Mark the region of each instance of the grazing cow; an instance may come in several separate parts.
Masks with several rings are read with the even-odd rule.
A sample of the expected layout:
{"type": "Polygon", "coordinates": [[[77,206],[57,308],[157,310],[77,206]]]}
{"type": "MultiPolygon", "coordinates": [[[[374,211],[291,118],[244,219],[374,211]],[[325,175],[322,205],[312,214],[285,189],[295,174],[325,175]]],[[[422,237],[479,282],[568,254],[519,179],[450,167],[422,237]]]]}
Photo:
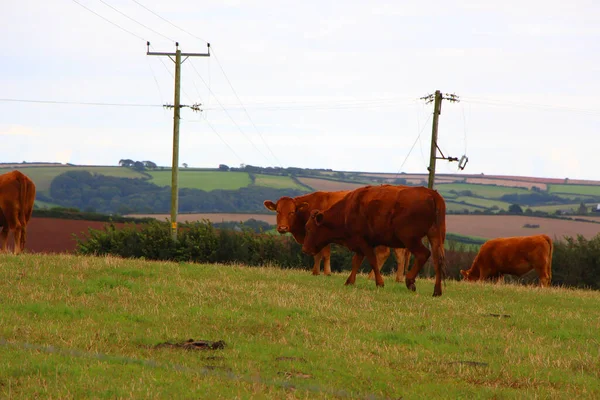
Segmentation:
{"type": "MultiPolygon", "coordinates": [[[[314,209],[326,209],[346,196],[351,191],[340,191],[328,192],[318,191],[313,193],[292,198],[286,196],[282,197],[275,203],[269,200],[264,201],[265,208],[277,212],[277,230],[280,234],[291,233],[298,244],[303,244],[305,236],[305,226],[310,216],[310,212],[314,209]]],[[[319,275],[321,261],[323,258],[324,264],[323,270],[325,275],[331,275],[331,269],[330,263],[331,253],[330,245],[327,245],[320,251],[314,255],[313,275],[319,275]]],[[[407,259],[411,254],[404,249],[393,249],[397,260],[397,275],[396,280],[400,281],[408,264],[407,259]]],[[[384,246],[375,250],[382,265],[389,256],[390,250],[384,246]]],[[[358,256],[353,257],[352,263],[360,265],[364,259],[364,256],[358,256]]]]}
{"type": "Polygon", "coordinates": [[[544,287],[550,285],[552,275],[551,271],[553,248],[552,239],[546,235],[536,235],[532,236],[500,238],[487,241],[481,247],[470,269],[460,271],[465,280],[471,281],[491,279],[498,280],[506,274],[521,276],[535,268],[539,276],[540,286],[544,287]]]}
{"type": "MultiPolygon", "coordinates": [[[[436,191],[422,187],[400,187],[389,185],[363,187],[350,192],[341,200],[324,211],[313,210],[306,226],[306,236],[304,240],[303,251],[310,254],[316,254],[325,246],[333,242],[340,242],[359,255],[366,256],[373,268],[377,287],[384,285],[379,268],[379,264],[374,248],[378,246],[385,246],[395,248],[406,248],[415,256],[415,264],[406,276],[405,281],[408,288],[414,291],[416,275],[432,253],[422,243],[422,237],[427,237],[432,248],[436,277],[433,296],[442,295],[441,278],[445,270],[445,254],[443,246],[445,239],[445,201],[436,191]]],[[[354,265],[346,284],[354,284],[358,267],[354,265]]]]}
{"type": "Polygon", "coordinates": [[[0,175],[0,224],[3,228],[0,234],[1,250],[6,253],[8,235],[10,231],[13,231],[14,239],[14,253],[18,254],[24,249],[26,240],[26,226],[30,219],[32,214],[36,190],[33,182],[26,176],[18,171],[12,171],[8,173],[0,175]]]}

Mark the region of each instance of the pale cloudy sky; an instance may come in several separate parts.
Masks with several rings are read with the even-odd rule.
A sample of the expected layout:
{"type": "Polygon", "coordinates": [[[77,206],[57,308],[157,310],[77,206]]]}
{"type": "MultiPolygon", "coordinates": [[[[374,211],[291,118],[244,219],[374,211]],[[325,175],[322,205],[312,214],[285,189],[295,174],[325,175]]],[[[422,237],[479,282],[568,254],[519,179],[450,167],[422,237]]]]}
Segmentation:
{"type": "MultiPolygon", "coordinates": [[[[213,167],[220,163],[302,167],[389,172],[427,172],[432,107],[417,99],[437,90],[461,96],[461,103],[443,102],[438,144],[446,155],[470,157],[465,173],[475,173],[600,179],[598,152],[600,128],[600,7],[599,1],[477,1],[473,0],[423,1],[257,1],[55,0],[1,1],[0,106],[0,161],[52,161],[115,166],[119,159],[151,160],[161,165],[171,164],[172,112],[158,107],[59,105],[5,101],[11,99],[158,105],[173,102],[173,64],[168,58],[147,56],[145,40],[151,41],[154,51],[175,51],[173,39],[179,41],[182,52],[205,52],[208,40],[216,57],[187,59],[182,68],[182,99],[185,104],[203,103],[203,114],[182,110],[180,161],[192,166],[213,167]],[[130,31],[124,32],[89,10],[130,31]]],[[[457,172],[456,163],[439,162],[438,172],[457,172]]]]}

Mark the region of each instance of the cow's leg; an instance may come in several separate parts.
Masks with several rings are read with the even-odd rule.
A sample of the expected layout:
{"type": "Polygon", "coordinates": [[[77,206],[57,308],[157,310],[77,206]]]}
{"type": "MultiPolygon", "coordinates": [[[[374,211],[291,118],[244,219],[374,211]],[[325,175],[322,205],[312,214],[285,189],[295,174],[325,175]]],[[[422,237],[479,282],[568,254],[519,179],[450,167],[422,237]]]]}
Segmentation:
{"type": "Polygon", "coordinates": [[[397,263],[396,282],[402,282],[406,273],[410,259],[410,253],[407,249],[401,248],[395,248],[394,251],[397,263]]]}
{"type": "Polygon", "coordinates": [[[378,257],[375,249],[364,245],[364,252],[371,265],[374,272],[376,286],[380,287],[384,287],[384,282],[380,272],[380,266],[378,257]]]}
{"type": "Polygon", "coordinates": [[[411,270],[406,274],[405,281],[407,288],[413,291],[416,291],[415,279],[423,265],[425,264],[431,253],[423,244],[420,238],[407,243],[405,243],[407,249],[413,254],[415,258],[413,266],[411,270]]]}
{"type": "Polygon", "coordinates": [[[332,246],[328,245],[327,246],[323,248],[322,253],[324,265],[323,269],[324,271],[324,275],[329,276],[331,275],[331,247],[332,246]]]}
{"type": "Polygon", "coordinates": [[[355,282],[357,272],[364,259],[364,255],[363,254],[355,253],[352,259],[352,268],[351,273],[346,282],[345,285],[353,285],[355,282]]]}
{"type": "MultiPolygon", "coordinates": [[[[12,205],[4,203],[2,209],[6,223],[6,224],[3,228],[2,234],[4,234],[4,230],[7,226],[9,231],[13,231],[14,241],[14,254],[18,254],[21,250],[21,236],[22,226],[19,220],[18,215],[18,209],[12,205]]],[[[3,250],[6,250],[6,241],[3,236],[3,250]]],[[[6,237],[6,239],[8,235],[8,231],[6,237]]]]}
{"type": "Polygon", "coordinates": [[[320,251],[320,252],[315,255],[314,256],[314,263],[312,273],[312,275],[319,275],[320,273],[320,267],[321,261],[323,257],[323,250],[320,251]]]}
{"type": "Polygon", "coordinates": [[[9,228],[7,223],[5,223],[2,228],[2,230],[0,233],[1,251],[6,253],[7,249],[7,244],[8,240],[9,228]]]}
{"type": "MultiPolygon", "coordinates": [[[[378,264],[381,268],[390,255],[390,248],[389,248],[385,246],[379,246],[375,248],[375,252],[378,262],[378,264]]],[[[372,268],[368,276],[369,281],[370,280],[374,279],[374,271],[372,268]]]]}
{"type": "Polygon", "coordinates": [[[442,276],[446,274],[445,267],[445,253],[443,239],[436,229],[432,229],[428,235],[429,240],[433,254],[433,261],[435,272],[436,277],[435,278],[434,290],[433,297],[442,296],[442,284],[441,286],[442,276]]]}

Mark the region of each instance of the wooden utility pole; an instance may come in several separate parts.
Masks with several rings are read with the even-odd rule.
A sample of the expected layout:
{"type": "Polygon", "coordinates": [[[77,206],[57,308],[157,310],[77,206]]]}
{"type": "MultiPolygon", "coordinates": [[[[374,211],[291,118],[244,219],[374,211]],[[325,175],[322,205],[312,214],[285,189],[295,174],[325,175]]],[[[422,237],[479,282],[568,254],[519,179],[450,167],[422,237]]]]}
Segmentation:
{"type": "Polygon", "coordinates": [[[178,203],[178,174],[179,152],[179,133],[180,111],[182,107],[189,107],[195,111],[200,111],[199,104],[189,105],[180,105],[181,64],[186,61],[188,57],[210,57],[210,43],[206,44],[208,49],[207,53],[182,53],[178,46],[178,42],[176,42],[176,53],[154,52],[149,51],[150,42],[147,42],[147,55],[160,56],[168,56],[175,64],[175,74],[174,105],[164,105],[168,108],[173,108],[174,112],[173,123],[173,139],[172,162],[171,197],[171,230],[173,242],[177,240],[177,225],[178,203]],[[182,56],[186,57],[182,62],[182,56]],[[172,56],[176,57],[173,60],[172,56]]]}
{"type": "MultiPolygon", "coordinates": [[[[430,163],[428,169],[429,173],[428,182],[428,188],[433,189],[435,177],[436,163],[436,159],[445,159],[449,161],[459,161],[459,159],[455,157],[445,157],[437,145],[438,135],[439,116],[441,113],[441,105],[443,99],[453,102],[458,102],[460,101],[458,96],[453,94],[443,94],[438,90],[433,94],[420,98],[424,100],[428,103],[434,102],[432,130],[432,135],[430,157],[430,163]],[[440,150],[441,157],[437,157],[437,151],[440,150]]],[[[464,154],[459,163],[459,168],[463,170],[468,160],[464,154]]]]}

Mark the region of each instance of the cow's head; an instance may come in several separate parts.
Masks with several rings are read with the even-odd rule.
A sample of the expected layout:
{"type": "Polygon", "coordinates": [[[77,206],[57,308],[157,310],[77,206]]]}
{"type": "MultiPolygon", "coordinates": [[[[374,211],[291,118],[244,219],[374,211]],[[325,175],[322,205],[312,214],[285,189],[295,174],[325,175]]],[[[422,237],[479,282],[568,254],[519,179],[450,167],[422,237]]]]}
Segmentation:
{"type": "Polygon", "coordinates": [[[268,209],[277,213],[277,218],[276,222],[277,226],[277,230],[280,234],[284,234],[298,228],[303,229],[309,213],[307,213],[309,204],[305,202],[299,202],[290,197],[285,196],[281,198],[275,203],[269,200],[265,200],[263,204],[268,209]]]}
{"type": "Polygon", "coordinates": [[[306,235],[303,244],[302,251],[313,256],[318,253],[327,245],[331,242],[331,233],[329,228],[325,222],[325,214],[319,210],[313,210],[310,214],[310,216],[305,226],[306,235]]]}
{"type": "Polygon", "coordinates": [[[463,280],[470,281],[474,281],[479,279],[479,278],[478,274],[475,274],[472,268],[468,270],[460,270],[461,275],[463,276],[463,280]]]}

